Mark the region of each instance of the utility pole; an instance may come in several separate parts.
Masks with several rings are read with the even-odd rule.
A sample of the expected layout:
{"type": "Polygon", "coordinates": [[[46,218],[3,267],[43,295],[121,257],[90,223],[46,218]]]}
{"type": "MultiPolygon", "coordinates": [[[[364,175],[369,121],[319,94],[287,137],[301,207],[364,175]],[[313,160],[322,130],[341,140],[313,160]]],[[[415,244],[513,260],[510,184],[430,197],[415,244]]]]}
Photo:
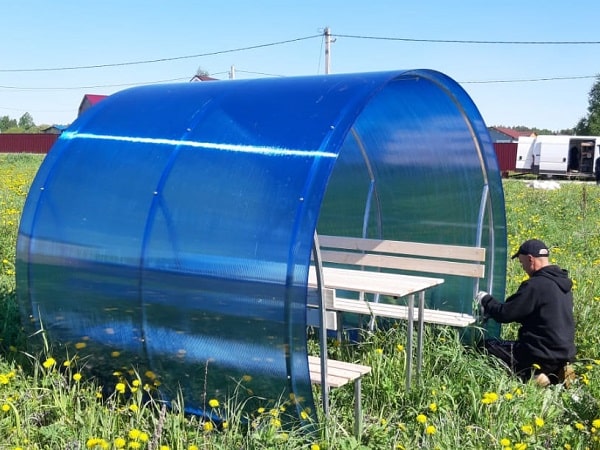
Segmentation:
{"type": "Polygon", "coordinates": [[[330,74],[330,52],[331,38],[330,29],[331,28],[327,27],[324,29],[325,41],[325,74],[330,74]]]}
{"type": "Polygon", "coordinates": [[[231,65],[229,75],[229,79],[235,79],[235,69],[234,65],[231,65]]]}

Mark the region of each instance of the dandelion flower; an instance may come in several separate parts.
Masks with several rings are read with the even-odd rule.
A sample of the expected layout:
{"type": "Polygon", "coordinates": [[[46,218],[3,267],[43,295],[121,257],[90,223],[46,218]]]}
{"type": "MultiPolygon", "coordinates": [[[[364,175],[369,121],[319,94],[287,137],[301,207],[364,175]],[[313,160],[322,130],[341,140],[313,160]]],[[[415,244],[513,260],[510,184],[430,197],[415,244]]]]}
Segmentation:
{"type": "Polygon", "coordinates": [[[497,401],[498,399],[498,394],[494,392],[485,392],[481,401],[484,404],[491,404],[497,401]]]}
{"type": "Polygon", "coordinates": [[[203,426],[203,430],[206,432],[210,432],[214,430],[214,426],[212,422],[204,422],[203,426]]]}
{"type": "Polygon", "coordinates": [[[49,369],[53,367],[56,363],[56,361],[54,358],[50,357],[43,362],[43,366],[44,368],[49,369]]]}
{"type": "Polygon", "coordinates": [[[125,439],[121,437],[116,437],[113,443],[115,448],[119,449],[124,448],[126,444],[126,440],[125,439]]]}
{"type": "Polygon", "coordinates": [[[577,430],[581,431],[585,430],[585,425],[579,422],[576,422],[574,425],[577,430]]]}
{"type": "Polygon", "coordinates": [[[592,426],[595,428],[600,428],[600,419],[594,419],[592,422],[592,426]]]}
{"type": "Polygon", "coordinates": [[[524,433],[528,435],[532,435],[533,433],[533,428],[531,425],[527,424],[521,427],[521,429],[524,433]]]}
{"type": "Polygon", "coordinates": [[[514,449],[517,450],[526,450],[527,448],[527,444],[522,442],[518,442],[520,443],[515,443],[514,449]]]}
{"type": "Polygon", "coordinates": [[[310,449],[311,450],[320,450],[320,445],[318,444],[311,444],[310,449]]]}
{"type": "Polygon", "coordinates": [[[429,410],[433,412],[436,412],[438,408],[436,402],[435,404],[434,402],[429,404],[429,410]]]}
{"type": "Polygon", "coordinates": [[[209,405],[211,408],[215,408],[219,407],[219,401],[216,399],[210,399],[209,401],[209,405]]]}
{"type": "Polygon", "coordinates": [[[74,374],[73,375],[73,380],[77,382],[81,381],[82,375],[81,373],[76,373],[74,374]]]}
{"type": "Polygon", "coordinates": [[[3,412],[7,412],[10,411],[11,408],[9,404],[6,403],[2,405],[1,408],[3,412]]]}
{"type": "Polygon", "coordinates": [[[544,423],[545,423],[543,419],[539,417],[536,417],[534,422],[535,422],[536,427],[540,428],[543,427],[544,423]]]}
{"type": "Polygon", "coordinates": [[[130,430],[128,434],[128,437],[133,440],[138,440],[141,433],[142,432],[138,429],[134,428],[130,430]]]}
{"type": "Polygon", "coordinates": [[[423,424],[427,421],[427,417],[423,414],[418,414],[416,418],[417,422],[423,424]]]}
{"type": "Polygon", "coordinates": [[[504,438],[500,440],[500,445],[503,447],[508,447],[512,444],[511,443],[510,439],[506,438],[504,438]]]}
{"type": "Polygon", "coordinates": [[[430,425],[426,427],[425,432],[427,435],[431,435],[435,434],[436,430],[435,426],[431,425],[430,425]]]}
{"type": "Polygon", "coordinates": [[[124,383],[120,382],[121,383],[117,383],[115,387],[115,390],[121,394],[124,394],[126,389],[126,385],[124,383]]]}

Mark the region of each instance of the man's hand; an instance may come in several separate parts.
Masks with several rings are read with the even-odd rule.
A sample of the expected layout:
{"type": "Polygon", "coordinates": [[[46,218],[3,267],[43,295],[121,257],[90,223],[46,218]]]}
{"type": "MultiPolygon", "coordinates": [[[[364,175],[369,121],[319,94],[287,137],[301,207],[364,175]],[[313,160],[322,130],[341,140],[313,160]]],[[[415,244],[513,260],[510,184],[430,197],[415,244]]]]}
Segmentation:
{"type": "Polygon", "coordinates": [[[492,298],[490,294],[484,291],[479,291],[475,297],[475,301],[477,309],[479,316],[479,320],[481,323],[485,323],[489,317],[486,313],[486,307],[488,302],[492,298]]]}

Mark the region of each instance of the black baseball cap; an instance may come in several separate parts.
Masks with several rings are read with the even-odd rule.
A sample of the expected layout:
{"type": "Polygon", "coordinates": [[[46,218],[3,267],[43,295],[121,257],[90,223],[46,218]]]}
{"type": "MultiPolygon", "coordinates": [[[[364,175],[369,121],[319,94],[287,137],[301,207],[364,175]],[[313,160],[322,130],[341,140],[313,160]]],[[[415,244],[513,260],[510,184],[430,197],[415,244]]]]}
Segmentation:
{"type": "Polygon", "coordinates": [[[540,240],[535,239],[531,239],[526,241],[522,243],[518,250],[512,257],[512,259],[516,258],[520,255],[530,255],[536,257],[549,257],[549,250],[545,243],[540,240]]]}

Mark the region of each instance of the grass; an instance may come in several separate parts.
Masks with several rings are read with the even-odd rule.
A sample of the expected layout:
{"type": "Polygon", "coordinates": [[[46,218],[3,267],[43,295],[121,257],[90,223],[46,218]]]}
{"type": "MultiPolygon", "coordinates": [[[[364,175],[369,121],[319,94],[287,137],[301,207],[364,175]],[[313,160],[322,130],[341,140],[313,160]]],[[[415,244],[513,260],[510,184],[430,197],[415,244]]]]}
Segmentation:
{"type": "MultiPolygon", "coordinates": [[[[88,378],[77,360],[55,360],[49,348],[34,355],[26,353],[15,295],[15,244],[18,222],[28,188],[43,156],[36,155],[0,155],[0,449],[196,449],[436,449],[600,449],[600,341],[600,187],[587,183],[566,183],[556,191],[533,190],[519,180],[505,180],[509,250],[514,251],[523,240],[537,236],[552,246],[552,259],[570,272],[574,282],[578,353],[577,380],[568,390],[558,386],[545,389],[522,383],[506,374],[497,363],[462,345],[454,329],[430,326],[426,330],[422,376],[408,392],[404,388],[404,377],[406,330],[403,324],[367,335],[361,344],[330,345],[331,356],[370,365],[374,371],[363,380],[364,431],[359,442],[353,436],[352,386],[332,391],[330,418],[321,418],[317,434],[308,435],[298,430],[283,429],[279,417],[284,407],[257,411],[250,417],[241,417],[240,399],[232,398],[225,403],[211,402],[215,412],[227,414],[227,422],[220,427],[182,413],[181,400],[168,410],[148,394],[151,388],[133,366],[129,372],[115,374],[114,393],[105,397],[96,381],[88,378]]],[[[507,272],[507,292],[513,292],[525,276],[516,262],[509,262],[507,272]]],[[[504,337],[514,337],[516,326],[503,327],[504,337]]]]}

